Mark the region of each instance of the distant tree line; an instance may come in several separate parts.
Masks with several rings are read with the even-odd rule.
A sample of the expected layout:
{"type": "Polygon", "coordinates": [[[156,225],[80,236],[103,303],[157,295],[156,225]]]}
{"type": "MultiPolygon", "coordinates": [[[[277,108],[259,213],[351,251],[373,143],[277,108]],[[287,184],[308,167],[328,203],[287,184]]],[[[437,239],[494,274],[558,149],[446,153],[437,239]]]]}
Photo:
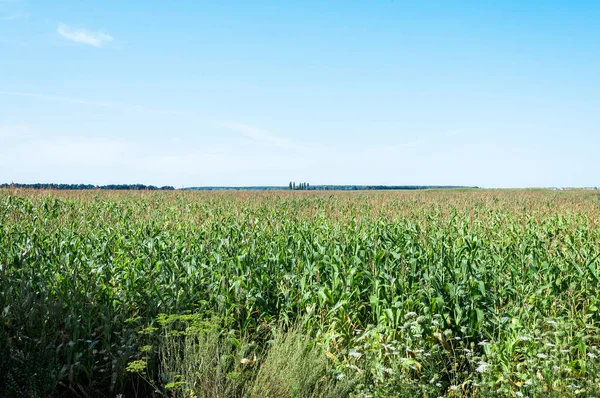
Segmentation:
{"type": "Polygon", "coordinates": [[[309,190],[310,188],[310,184],[305,182],[303,182],[296,184],[296,182],[290,182],[289,185],[289,189],[292,190],[309,190]]]}
{"type": "Polygon", "coordinates": [[[403,186],[381,185],[364,186],[360,185],[326,185],[320,186],[315,189],[330,190],[412,190],[435,189],[446,189],[469,188],[479,188],[475,186],[470,187],[466,186],[421,186],[411,185],[403,186]]]}
{"type": "Polygon", "coordinates": [[[455,189],[459,188],[464,189],[479,188],[476,186],[432,186],[422,185],[423,186],[410,185],[395,186],[387,185],[311,185],[307,183],[299,183],[291,182],[286,186],[202,186],[182,188],[182,190],[232,190],[255,191],[282,190],[329,190],[342,191],[375,190],[412,190],[435,189],[455,189]]]}
{"type": "Polygon", "coordinates": [[[174,190],[174,187],[168,186],[157,187],[152,185],[134,184],[114,184],[106,185],[76,184],[62,184],[46,183],[24,184],[16,183],[6,184],[0,184],[0,188],[17,188],[40,189],[72,190],[90,190],[94,189],[109,190],[174,190]]]}
{"type": "Polygon", "coordinates": [[[414,186],[404,185],[400,186],[384,185],[319,185],[311,186],[307,183],[298,183],[291,181],[288,186],[290,190],[362,190],[419,190],[426,189],[459,188],[478,188],[476,187],[454,186],[414,186]]]}

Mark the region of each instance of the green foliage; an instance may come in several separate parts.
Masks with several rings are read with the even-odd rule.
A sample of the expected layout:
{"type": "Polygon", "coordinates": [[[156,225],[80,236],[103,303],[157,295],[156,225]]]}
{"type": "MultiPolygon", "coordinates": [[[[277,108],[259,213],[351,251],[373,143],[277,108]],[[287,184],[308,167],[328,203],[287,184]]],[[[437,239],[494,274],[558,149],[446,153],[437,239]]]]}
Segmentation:
{"type": "Polygon", "coordinates": [[[331,368],[324,349],[315,343],[307,335],[303,335],[299,329],[293,329],[285,333],[277,336],[268,348],[268,352],[261,364],[257,375],[250,392],[250,397],[255,398],[265,397],[282,398],[286,397],[299,398],[339,398],[349,396],[354,386],[353,380],[349,380],[344,373],[331,368]]]}
{"type": "Polygon", "coordinates": [[[241,397],[244,385],[249,376],[251,370],[243,360],[257,348],[253,345],[243,342],[236,338],[233,332],[223,333],[224,325],[216,318],[206,321],[197,315],[185,315],[183,316],[159,316],[159,322],[162,327],[162,340],[159,350],[161,377],[169,396],[178,397],[187,397],[192,396],[201,398],[232,397],[241,397]]]}
{"type": "Polygon", "coordinates": [[[0,190],[0,396],[125,395],[243,396],[264,394],[270,388],[301,397],[311,389],[324,396],[351,385],[354,397],[419,396],[562,396],[599,394],[600,248],[600,202],[594,192],[508,191],[322,192],[163,192],[54,191],[0,190]],[[293,328],[301,319],[306,338],[293,328]]]}
{"type": "Polygon", "coordinates": [[[56,390],[59,382],[66,374],[69,369],[65,367],[61,369],[57,352],[57,347],[67,343],[57,331],[58,321],[64,313],[59,304],[47,305],[44,297],[34,292],[28,284],[24,283],[16,286],[5,287],[4,293],[13,293],[8,307],[4,302],[4,312],[1,317],[2,321],[0,332],[0,396],[7,397],[20,397],[24,396],[39,397],[51,396],[56,390]]]}

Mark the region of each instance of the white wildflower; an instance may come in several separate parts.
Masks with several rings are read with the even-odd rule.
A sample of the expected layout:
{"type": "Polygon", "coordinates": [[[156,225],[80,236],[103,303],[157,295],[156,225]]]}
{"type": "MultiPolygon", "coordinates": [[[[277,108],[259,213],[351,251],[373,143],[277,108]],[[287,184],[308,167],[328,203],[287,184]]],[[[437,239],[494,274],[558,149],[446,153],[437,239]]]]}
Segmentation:
{"type": "Polygon", "coordinates": [[[252,360],[247,358],[243,358],[240,360],[240,364],[247,365],[251,365],[257,362],[257,359],[255,354],[254,357],[252,360]]]}
{"type": "Polygon", "coordinates": [[[594,359],[598,357],[594,354],[590,352],[588,352],[587,355],[590,359],[594,359]]]}
{"type": "Polygon", "coordinates": [[[362,354],[351,348],[348,355],[350,356],[358,359],[359,358],[363,355],[362,354]]]}
{"type": "Polygon", "coordinates": [[[476,369],[476,370],[478,373],[482,373],[486,372],[487,368],[492,365],[489,364],[489,363],[482,361],[481,360],[478,364],[478,366],[476,369]]]}
{"type": "Polygon", "coordinates": [[[536,354],[537,357],[541,359],[546,359],[547,357],[547,355],[542,353],[540,353],[536,354]]]}

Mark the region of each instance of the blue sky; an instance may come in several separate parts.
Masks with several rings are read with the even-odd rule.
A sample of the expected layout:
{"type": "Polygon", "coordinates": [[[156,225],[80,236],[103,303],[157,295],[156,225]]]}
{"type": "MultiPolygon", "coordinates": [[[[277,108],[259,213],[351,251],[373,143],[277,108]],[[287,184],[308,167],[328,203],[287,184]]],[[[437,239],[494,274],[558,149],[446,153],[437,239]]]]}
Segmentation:
{"type": "Polygon", "coordinates": [[[600,186],[600,2],[587,1],[424,2],[382,1],[175,1],[60,1],[0,0],[0,182],[127,183],[184,186],[215,185],[285,185],[291,180],[322,184],[395,184],[476,185],[486,187],[565,186],[600,186]]]}

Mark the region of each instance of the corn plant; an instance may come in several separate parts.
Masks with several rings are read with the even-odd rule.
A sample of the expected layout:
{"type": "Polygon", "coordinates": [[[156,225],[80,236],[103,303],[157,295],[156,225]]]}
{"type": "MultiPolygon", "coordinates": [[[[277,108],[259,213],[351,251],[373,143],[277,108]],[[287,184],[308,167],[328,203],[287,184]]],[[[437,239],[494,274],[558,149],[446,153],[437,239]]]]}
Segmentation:
{"type": "Polygon", "coordinates": [[[43,191],[3,189],[0,195],[0,396],[260,396],[273,384],[272,396],[304,395],[315,386],[342,396],[366,397],[411,396],[587,396],[600,394],[598,322],[600,318],[600,197],[595,191],[499,190],[436,190],[401,192],[328,192],[306,191],[256,192],[184,192],[43,191]],[[173,335],[177,320],[212,326],[195,335],[173,335]],[[295,364],[285,364],[284,357],[294,358],[295,364]],[[216,362],[205,361],[209,357],[222,358],[216,362]]]}

